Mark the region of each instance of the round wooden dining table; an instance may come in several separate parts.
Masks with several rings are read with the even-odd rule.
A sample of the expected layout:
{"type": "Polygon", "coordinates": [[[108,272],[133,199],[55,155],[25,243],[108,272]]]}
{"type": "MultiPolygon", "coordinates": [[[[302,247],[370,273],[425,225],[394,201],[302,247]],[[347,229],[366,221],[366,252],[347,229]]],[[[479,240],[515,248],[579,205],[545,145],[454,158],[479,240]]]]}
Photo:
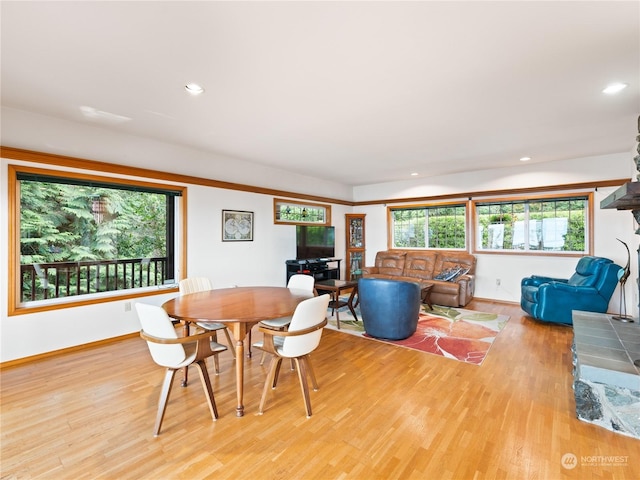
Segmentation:
{"type": "Polygon", "coordinates": [[[260,321],[292,315],[298,304],[304,300],[313,296],[310,292],[282,287],[253,286],[216,289],[201,292],[182,295],[166,302],[162,306],[169,316],[184,323],[187,334],[189,325],[198,321],[215,321],[225,324],[231,331],[235,340],[236,366],[237,400],[236,415],[241,418],[244,414],[243,395],[244,361],[244,339],[253,326],[260,321]]]}

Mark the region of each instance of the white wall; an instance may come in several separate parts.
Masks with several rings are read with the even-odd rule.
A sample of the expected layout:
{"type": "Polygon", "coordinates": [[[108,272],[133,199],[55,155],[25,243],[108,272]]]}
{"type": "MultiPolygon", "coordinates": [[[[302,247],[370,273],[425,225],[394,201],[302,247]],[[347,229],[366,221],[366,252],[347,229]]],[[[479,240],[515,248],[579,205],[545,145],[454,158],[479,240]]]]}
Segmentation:
{"type": "MultiPolygon", "coordinates": [[[[212,158],[204,153],[187,148],[119,134],[16,110],[2,108],[2,145],[178,173],[290,191],[303,191],[308,194],[348,200],[352,198],[359,200],[429,196],[453,193],[569,183],[616,178],[634,178],[632,154],[621,154],[572,160],[546,165],[542,173],[532,165],[517,169],[506,169],[380,185],[350,188],[220,157],[212,158]]],[[[189,275],[205,275],[210,277],[216,286],[261,284],[266,285],[285,285],[285,260],[295,257],[295,232],[292,226],[273,225],[273,198],[267,195],[189,185],[188,196],[187,266],[189,275]],[[255,213],[254,242],[221,242],[221,209],[249,210],[255,213]]],[[[7,286],[6,263],[8,256],[7,185],[7,161],[3,159],[0,165],[0,291],[0,363],[130,333],[140,329],[134,310],[125,311],[125,300],[34,314],[7,317],[7,286]]],[[[575,259],[492,255],[478,255],[477,297],[519,302],[519,282],[522,277],[533,273],[568,276],[575,264],[575,259]],[[501,278],[501,287],[496,289],[495,278],[501,278]]],[[[626,260],[626,251],[614,238],[620,238],[629,244],[633,255],[638,247],[638,237],[632,233],[635,228],[631,213],[596,209],[596,225],[595,254],[610,257],[622,266],[626,260]]],[[[332,205],[332,217],[336,230],[336,257],[344,259],[344,214],[353,211],[366,213],[367,265],[372,265],[376,252],[387,248],[386,210],[384,204],[354,208],[332,205]]],[[[636,292],[637,262],[632,259],[632,275],[627,286],[628,312],[638,317],[636,292]]],[[[160,304],[173,295],[146,297],[145,301],[160,304]]],[[[600,189],[596,196],[596,205],[613,189],[600,189]]],[[[617,290],[610,308],[617,310],[617,290]]]]}
{"type": "MultiPolygon", "coordinates": [[[[263,285],[282,286],[286,285],[286,260],[296,258],[295,226],[277,225],[273,223],[273,196],[195,186],[190,186],[188,192],[188,211],[189,227],[187,243],[188,261],[187,269],[190,276],[207,276],[211,278],[215,287],[222,287],[230,285],[263,285]],[[222,229],[221,214],[222,209],[254,211],[254,240],[250,242],[221,242],[222,229]]],[[[344,258],[344,240],[345,235],[344,214],[348,212],[348,207],[333,204],[332,209],[332,217],[336,230],[336,258],[344,258]]]]}
{"type": "MultiPolygon", "coordinates": [[[[273,224],[273,197],[268,195],[188,185],[187,202],[188,229],[187,234],[187,273],[191,276],[208,276],[216,287],[259,285],[286,286],[286,260],[295,258],[295,226],[273,224]],[[222,209],[254,211],[254,223],[253,242],[222,242],[222,209]]],[[[45,312],[7,317],[7,279],[4,273],[0,278],[0,361],[6,361],[131,333],[141,329],[133,309],[126,311],[126,300],[45,312]]],[[[3,159],[0,166],[1,224],[0,257],[4,265],[8,257],[6,212],[7,208],[7,165],[14,162],[3,159]]],[[[332,215],[336,228],[336,258],[344,258],[344,216],[348,207],[332,204],[332,215]]],[[[145,297],[139,301],[160,305],[177,294],[170,294],[145,297]]]]}
{"type": "MultiPolygon", "coordinates": [[[[119,134],[95,127],[63,121],[14,109],[2,108],[2,146],[12,147],[120,164],[288,191],[333,198],[350,199],[351,189],[343,185],[313,179],[228,158],[212,156],[196,150],[137,137],[119,134]]],[[[238,285],[286,285],[286,259],[295,258],[295,227],[273,224],[273,196],[267,195],[190,185],[188,191],[187,271],[189,275],[204,275],[211,278],[215,286],[238,285]],[[221,213],[222,209],[254,211],[254,240],[250,242],[221,242],[221,213]]],[[[0,362],[21,358],[135,332],[141,329],[133,309],[125,312],[125,300],[67,309],[8,317],[7,281],[8,235],[7,165],[15,162],[2,159],[0,166],[0,291],[0,362]]],[[[332,215],[336,229],[336,257],[344,258],[344,216],[349,207],[333,204],[332,215]]],[[[175,294],[144,297],[144,302],[161,304],[175,294]]]]}

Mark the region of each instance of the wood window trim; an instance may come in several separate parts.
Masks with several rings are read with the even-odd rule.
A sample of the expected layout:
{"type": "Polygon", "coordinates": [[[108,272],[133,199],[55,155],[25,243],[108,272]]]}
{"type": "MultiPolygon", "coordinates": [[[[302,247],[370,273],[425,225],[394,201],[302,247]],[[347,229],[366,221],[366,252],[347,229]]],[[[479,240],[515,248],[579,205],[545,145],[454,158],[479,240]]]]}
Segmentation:
{"type": "Polygon", "coordinates": [[[470,201],[466,199],[463,200],[459,199],[456,201],[420,203],[389,205],[388,204],[386,213],[387,221],[387,249],[392,250],[454,250],[458,251],[469,252],[470,239],[469,230],[469,216],[470,201]],[[448,206],[464,206],[466,215],[465,222],[465,226],[467,233],[465,240],[465,248],[457,249],[437,249],[426,247],[399,248],[393,246],[393,234],[392,230],[393,222],[393,212],[398,210],[407,209],[434,208],[444,207],[448,206]]]}
{"type": "Polygon", "coordinates": [[[430,202],[387,205],[387,243],[388,249],[395,249],[392,245],[393,238],[392,229],[392,214],[393,210],[417,208],[467,204],[467,219],[466,223],[467,233],[466,240],[468,252],[477,255],[507,255],[530,256],[577,257],[594,254],[594,222],[595,218],[594,203],[595,195],[593,190],[578,190],[569,192],[555,193],[556,188],[550,187],[546,189],[542,188],[527,190],[533,193],[529,195],[512,195],[503,197],[497,196],[485,196],[461,200],[460,195],[455,196],[458,201],[452,200],[444,202],[430,202]],[[519,251],[493,251],[477,250],[476,245],[476,224],[477,218],[476,203],[482,203],[520,201],[524,199],[529,200],[539,200],[576,197],[577,196],[586,196],[588,204],[587,228],[588,247],[587,252],[582,253],[578,252],[519,251]]]}
{"type": "Polygon", "coordinates": [[[594,205],[595,195],[594,191],[573,191],[575,192],[555,193],[541,193],[537,195],[523,196],[495,197],[487,197],[480,199],[470,200],[470,209],[469,211],[471,254],[492,255],[544,256],[561,257],[582,257],[586,255],[590,256],[594,255],[594,226],[595,216],[594,205]],[[540,200],[570,198],[577,196],[587,196],[588,213],[586,220],[588,247],[585,252],[562,252],[519,250],[505,250],[501,251],[493,250],[478,250],[476,246],[477,204],[492,203],[503,203],[516,202],[524,200],[531,200],[535,201],[540,200]]]}

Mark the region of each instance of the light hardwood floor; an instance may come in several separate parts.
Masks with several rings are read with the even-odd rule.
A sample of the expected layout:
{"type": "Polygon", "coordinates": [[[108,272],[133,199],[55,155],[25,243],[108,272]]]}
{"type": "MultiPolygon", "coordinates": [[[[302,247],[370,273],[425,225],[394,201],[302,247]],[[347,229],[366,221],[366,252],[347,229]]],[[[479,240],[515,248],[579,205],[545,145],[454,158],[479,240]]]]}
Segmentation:
{"type": "Polygon", "coordinates": [[[261,368],[259,353],[246,363],[245,418],[235,417],[235,380],[231,353],[221,354],[221,374],[217,377],[209,366],[220,418],[212,423],[197,374],[191,375],[188,388],[180,388],[178,374],[160,436],[154,439],[152,432],[163,370],[152,362],[144,340],[133,338],[5,369],[1,372],[1,479],[201,479],[536,479],[587,478],[636,480],[640,478],[640,441],[576,419],[572,387],[571,328],[537,323],[524,316],[518,306],[475,300],[469,308],[506,313],[512,317],[497,339],[481,367],[327,330],[312,360],[321,390],[311,393],[313,416],[307,420],[296,375],[284,366],[278,387],[269,398],[265,414],[259,417],[257,410],[268,362],[261,368]],[[578,458],[574,469],[563,468],[561,458],[570,452],[578,458]],[[603,456],[618,456],[611,466],[603,456]]]}

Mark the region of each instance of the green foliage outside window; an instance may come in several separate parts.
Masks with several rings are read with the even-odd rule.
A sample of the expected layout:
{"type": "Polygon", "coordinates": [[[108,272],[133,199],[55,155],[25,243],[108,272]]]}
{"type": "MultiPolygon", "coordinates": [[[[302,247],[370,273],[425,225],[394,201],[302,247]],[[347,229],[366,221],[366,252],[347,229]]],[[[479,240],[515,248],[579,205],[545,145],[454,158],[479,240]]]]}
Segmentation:
{"type": "Polygon", "coordinates": [[[427,248],[466,249],[466,209],[464,205],[452,205],[450,206],[426,207],[394,208],[391,210],[392,216],[393,248],[427,248]]]}
{"type": "Polygon", "coordinates": [[[167,237],[173,234],[173,228],[167,229],[169,207],[173,207],[172,195],[124,188],[83,185],[21,179],[20,184],[20,255],[21,275],[21,302],[156,285],[161,285],[173,271],[173,252],[167,252],[167,237]]]}
{"type": "Polygon", "coordinates": [[[278,199],[274,199],[274,222],[277,224],[305,224],[330,225],[331,221],[331,209],[330,205],[317,204],[313,203],[301,203],[289,200],[278,199]]]}
{"type": "Polygon", "coordinates": [[[106,188],[94,188],[82,186],[30,181],[21,181],[20,242],[21,264],[154,257],[166,256],[166,195],[106,188]]]}
{"type": "Polygon", "coordinates": [[[478,249],[493,250],[582,252],[586,250],[587,225],[586,220],[588,201],[587,197],[535,200],[514,202],[476,203],[477,217],[478,249]]]}
{"type": "MultiPolygon", "coordinates": [[[[578,196],[537,199],[525,199],[514,201],[475,202],[476,228],[475,233],[477,250],[508,251],[587,252],[589,195],[578,196]]],[[[391,208],[392,248],[423,248],[466,249],[466,205],[444,205],[442,206],[416,206],[391,208]]]]}

